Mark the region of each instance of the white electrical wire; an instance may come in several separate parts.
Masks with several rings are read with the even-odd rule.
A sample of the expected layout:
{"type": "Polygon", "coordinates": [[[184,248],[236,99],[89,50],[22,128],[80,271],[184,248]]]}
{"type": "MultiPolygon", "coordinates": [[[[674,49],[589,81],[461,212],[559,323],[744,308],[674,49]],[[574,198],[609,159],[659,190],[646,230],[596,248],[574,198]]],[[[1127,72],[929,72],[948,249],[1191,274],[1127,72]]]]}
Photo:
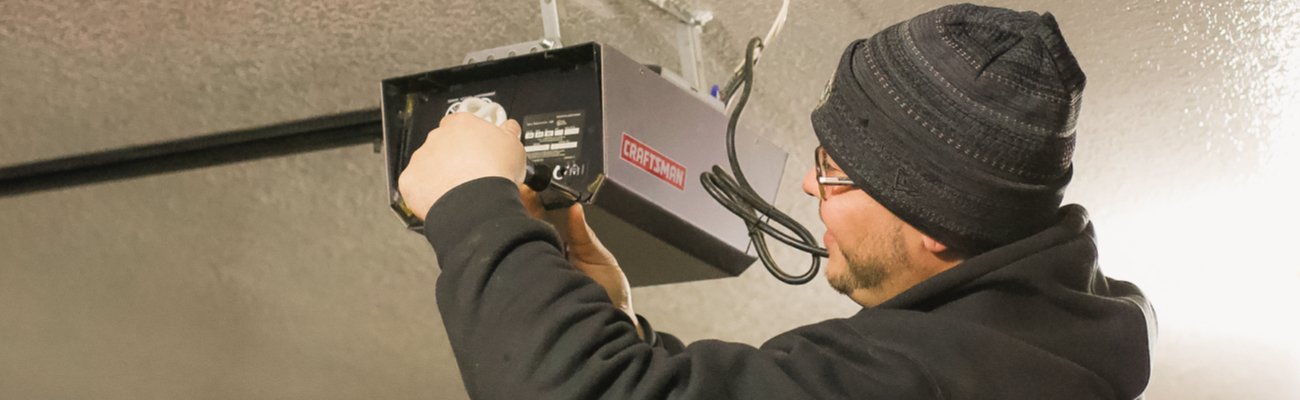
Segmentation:
{"type": "MultiPolygon", "coordinates": [[[[790,0],[783,0],[782,5],[771,27],[758,48],[755,49],[753,57],[753,64],[757,65],[764,49],[773,42],[780,33],[787,19],[790,0]]],[[[729,98],[724,108],[726,114],[730,115],[734,108],[735,100],[734,96],[729,98]]],[[[745,61],[743,61],[737,67],[735,76],[738,76],[740,71],[744,68],[745,61]]],[[[738,86],[735,90],[741,90],[738,86]]]]}
{"type": "MultiPolygon", "coordinates": [[[[788,15],[788,11],[790,0],[783,0],[783,4],[766,36],[764,38],[760,50],[770,45],[780,32],[785,24],[788,15]]],[[[759,57],[756,53],[755,60],[756,62],[759,57]]]]}

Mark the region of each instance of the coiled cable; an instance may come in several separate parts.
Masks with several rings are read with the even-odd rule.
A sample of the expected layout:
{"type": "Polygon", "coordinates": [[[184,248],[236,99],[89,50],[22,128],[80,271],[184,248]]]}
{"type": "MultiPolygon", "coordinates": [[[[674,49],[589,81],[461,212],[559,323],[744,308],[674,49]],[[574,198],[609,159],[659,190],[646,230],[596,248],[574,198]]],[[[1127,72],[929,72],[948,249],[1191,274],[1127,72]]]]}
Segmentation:
{"type": "Polygon", "coordinates": [[[794,285],[807,283],[815,277],[820,268],[821,258],[828,256],[827,250],[819,246],[814,236],[801,224],[769,203],[756,193],[741,170],[735,149],[735,133],[739,118],[751,94],[754,64],[763,45],[763,39],[755,36],[747,45],[745,62],[727,85],[724,101],[729,101],[736,88],[741,91],[730,112],[726,135],[726,147],[731,174],[717,165],[700,175],[701,183],[705,190],[722,206],[745,221],[750,240],[765,268],[780,281],[794,285]],[[811,265],[804,273],[797,275],[790,274],[781,269],[771,255],[764,236],[769,235],[781,242],[811,255],[811,265]],[[794,236],[773,226],[773,222],[791,232],[794,236]]]}

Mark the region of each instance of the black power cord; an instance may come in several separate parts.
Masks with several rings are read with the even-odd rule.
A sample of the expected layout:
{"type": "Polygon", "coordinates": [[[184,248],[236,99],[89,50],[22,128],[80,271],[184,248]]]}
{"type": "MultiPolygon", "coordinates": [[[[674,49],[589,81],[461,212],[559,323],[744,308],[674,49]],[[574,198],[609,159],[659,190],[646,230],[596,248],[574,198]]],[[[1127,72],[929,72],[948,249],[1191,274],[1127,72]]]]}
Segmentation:
{"type": "Polygon", "coordinates": [[[762,39],[755,37],[748,43],[744,65],[727,85],[722,97],[729,100],[739,84],[741,92],[734,109],[730,115],[726,135],[727,153],[731,174],[716,165],[709,171],[701,173],[700,179],[705,190],[720,204],[745,221],[750,239],[766,269],[780,281],[794,285],[807,283],[814,278],[819,270],[821,258],[829,256],[827,250],[818,246],[816,239],[804,226],[757,195],[741,170],[735,150],[735,132],[739,118],[750,96],[753,80],[753,72],[756,50],[763,46],[762,39]],[[792,275],[779,268],[770,253],[765,238],[765,233],[790,246],[810,254],[812,259],[811,266],[801,275],[792,275]],[[793,236],[772,226],[766,218],[792,232],[793,236]]]}

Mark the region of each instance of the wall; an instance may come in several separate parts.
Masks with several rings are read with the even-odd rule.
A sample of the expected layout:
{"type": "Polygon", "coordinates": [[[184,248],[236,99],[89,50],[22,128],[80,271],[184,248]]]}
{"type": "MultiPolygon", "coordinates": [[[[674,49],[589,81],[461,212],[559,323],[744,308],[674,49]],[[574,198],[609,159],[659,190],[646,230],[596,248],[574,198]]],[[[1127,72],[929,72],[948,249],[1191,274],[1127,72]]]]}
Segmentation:
{"type": "MultiPolygon", "coordinates": [[[[0,399],[465,398],[434,301],[432,285],[439,273],[427,244],[402,229],[386,208],[381,157],[363,146],[155,177],[0,199],[0,399]]],[[[1103,267],[1110,275],[1139,283],[1153,300],[1161,323],[1149,399],[1300,398],[1300,321],[1290,306],[1300,303],[1300,269],[1290,243],[1300,219],[1290,204],[1299,173],[1300,5],[1290,1],[1008,1],[988,4],[1054,12],[1090,79],[1079,130],[1076,176],[1067,200],[1087,205],[1098,227],[1103,267]]],[[[189,136],[377,105],[377,80],[453,65],[467,52],[540,37],[536,3],[529,1],[128,0],[115,2],[6,0],[0,3],[0,165],[189,136]]],[[[841,1],[795,1],[784,33],[766,54],[744,125],[793,153],[779,205],[818,231],[815,202],[796,187],[815,145],[807,116],[846,43],[943,3],[936,1],[841,1]]],[[[783,286],[756,266],[741,278],[636,289],[637,310],[684,339],[718,338],[755,344],[795,326],[851,314],[857,307],[820,281],[801,287],[783,286]]],[[[573,0],[560,3],[565,42],[602,41],[644,62],[676,65],[671,19],[640,0],[573,0]]],[[[698,1],[718,16],[705,33],[707,75],[717,81],[740,59],[746,39],[765,32],[780,1],[698,1]]],[[[806,262],[797,253],[781,251],[781,259],[792,268],[806,262]]]]}

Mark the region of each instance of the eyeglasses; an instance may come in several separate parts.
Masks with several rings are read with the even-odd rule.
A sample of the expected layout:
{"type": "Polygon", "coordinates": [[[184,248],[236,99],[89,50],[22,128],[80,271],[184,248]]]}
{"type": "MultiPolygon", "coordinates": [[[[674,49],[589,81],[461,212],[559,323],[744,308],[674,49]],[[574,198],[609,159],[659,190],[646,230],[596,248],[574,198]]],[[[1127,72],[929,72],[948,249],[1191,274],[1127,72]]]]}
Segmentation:
{"type": "Polygon", "coordinates": [[[825,186],[854,186],[854,182],[846,176],[836,167],[830,166],[828,154],[823,147],[819,146],[815,149],[816,170],[819,195],[822,200],[827,200],[826,191],[825,186]],[[830,171],[837,175],[828,175],[826,171],[830,171]]]}

